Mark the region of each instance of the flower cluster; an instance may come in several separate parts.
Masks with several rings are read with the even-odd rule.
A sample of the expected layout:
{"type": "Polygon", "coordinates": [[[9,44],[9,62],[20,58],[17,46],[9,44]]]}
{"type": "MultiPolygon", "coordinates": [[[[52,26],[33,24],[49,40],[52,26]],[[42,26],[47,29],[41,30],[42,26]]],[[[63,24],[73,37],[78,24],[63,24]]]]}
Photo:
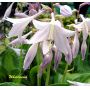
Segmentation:
{"type": "MultiPolygon", "coordinates": [[[[51,7],[45,6],[43,7],[45,8],[38,8],[38,5],[32,4],[30,2],[29,6],[28,11],[29,9],[29,14],[27,15],[26,13],[22,13],[18,11],[15,14],[15,16],[18,18],[12,19],[14,18],[9,18],[9,15],[11,11],[12,5],[15,3],[12,3],[6,11],[4,16],[3,19],[4,20],[6,20],[12,23],[12,27],[8,35],[9,37],[13,37],[16,36],[18,37],[9,43],[9,44],[14,45],[12,46],[19,44],[29,44],[30,46],[30,47],[25,57],[24,64],[23,66],[24,70],[28,69],[35,57],[37,52],[38,47],[40,47],[43,55],[43,60],[40,66],[40,70],[39,74],[42,74],[43,70],[45,69],[48,64],[50,64],[53,57],[54,55],[54,70],[56,70],[62,58],[62,54],[64,54],[66,62],[69,64],[71,64],[73,60],[77,55],[79,50],[80,45],[79,44],[79,32],[82,32],[83,34],[83,41],[81,46],[82,60],[86,59],[85,58],[85,55],[87,47],[86,40],[88,35],[89,29],[89,25],[90,19],[86,18],[85,18],[81,15],[80,15],[83,21],[83,22],[78,23],[78,22],[74,24],[75,30],[69,30],[65,28],[59,20],[55,20],[55,15],[54,11],[49,8],[51,7]],[[39,20],[34,19],[36,18],[40,15],[47,11],[50,11],[51,19],[50,17],[50,22],[43,22],[39,20]],[[30,24],[31,22],[36,29],[36,30],[30,39],[26,38],[30,35],[33,34],[33,31],[28,32],[27,34],[23,35],[23,33],[28,24],[30,24]],[[72,36],[73,40],[71,42],[71,38],[72,36]]],[[[72,15],[72,11],[70,7],[66,5],[61,5],[57,3],[53,5],[58,6],[56,7],[60,8],[60,14],[65,17],[68,17],[72,15]]]]}

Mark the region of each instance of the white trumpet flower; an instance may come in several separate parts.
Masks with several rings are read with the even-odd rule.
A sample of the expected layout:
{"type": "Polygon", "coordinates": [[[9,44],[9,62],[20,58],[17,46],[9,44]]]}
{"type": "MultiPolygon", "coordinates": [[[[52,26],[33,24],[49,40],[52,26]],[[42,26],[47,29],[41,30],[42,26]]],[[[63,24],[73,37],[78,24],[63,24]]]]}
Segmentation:
{"type": "MultiPolygon", "coordinates": [[[[35,20],[33,20],[33,23],[37,30],[38,29],[39,29],[32,37],[29,42],[29,44],[33,44],[38,43],[44,41],[49,41],[49,45],[50,44],[53,42],[54,42],[56,46],[60,51],[66,55],[70,55],[69,54],[71,55],[71,50],[68,39],[66,38],[69,37],[70,37],[74,35],[75,33],[75,31],[71,31],[66,29],[62,27],[60,22],[58,20],[56,21],[55,22],[54,13],[51,13],[51,18],[52,16],[51,22],[42,22],[35,20]]],[[[68,63],[70,64],[72,60],[70,58],[70,61],[67,60],[68,63]]]]}
{"type": "Polygon", "coordinates": [[[84,18],[83,15],[80,15],[83,21],[79,24],[73,26],[80,32],[82,32],[83,36],[83,39],[81,47],[82,59],[83,61],[85,58],[85,57],[87,46],[86,41],[90,31],[90,19],[88,18],[84,18]]]}
{"type": "Polygon", "coordinates": [[[24,18],[18,19],[7,18],[6,20],[12,23],[13,23],[13,27],[11,29],[9,33],[9,37],[17,36],[20,37],[22,36],[24,30],[29,23],[35,18],[40,15],[45,11],[43,10],[34,15],[33,16],[24,18]]]}

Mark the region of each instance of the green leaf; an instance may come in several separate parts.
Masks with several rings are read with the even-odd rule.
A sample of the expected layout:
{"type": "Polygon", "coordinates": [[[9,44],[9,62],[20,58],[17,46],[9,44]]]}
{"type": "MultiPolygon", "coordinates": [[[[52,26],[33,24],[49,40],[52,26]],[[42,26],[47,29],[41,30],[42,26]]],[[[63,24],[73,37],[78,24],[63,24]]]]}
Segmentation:
{"type": "Polygon", "coordinates": [[[30,71],[29,76],[31,86],[32,85],[37,85],[37,74],[38,66],[34,66],[30,71]]]}
{"type": "Polygon", "coordinates": [[[90,79],[90,73],[71,73],[73,74],[67,73],[66,79],[69,80],[71,80],[81,82],[88,82],[88,79],[90,79]]]}
{"type": "Polygon", "coordinates": [[[16,68],[18,68],[19,64],[18,56],[17,55],[13,50],[8,47],[7,47],[5,51],[0,55],[1,58],[2,56],[2,65],[8,72],[9,73],[16,68]]]}

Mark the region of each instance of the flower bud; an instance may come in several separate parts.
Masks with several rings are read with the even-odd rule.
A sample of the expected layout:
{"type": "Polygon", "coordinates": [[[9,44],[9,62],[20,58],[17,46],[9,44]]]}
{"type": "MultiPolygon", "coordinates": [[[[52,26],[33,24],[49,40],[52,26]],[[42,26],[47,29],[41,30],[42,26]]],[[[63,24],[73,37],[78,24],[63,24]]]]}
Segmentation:
{"type": "Polygon", "coordinates": [[[44,69],[46,68],[49,63],[50,65],[50,63],[52,59],[52,52],[49,52],[49,53],[45,55],[43,61],[40,66],[40,70],[39,71],[38,76],[41,77],[44,69]]]}
{"type": "Polygon", "coordinates": [[[60,11],[61,15],[66,16],[67,17],[72,15],[72,11],[70,7],[67,5],[60,5],[60,11]]]}

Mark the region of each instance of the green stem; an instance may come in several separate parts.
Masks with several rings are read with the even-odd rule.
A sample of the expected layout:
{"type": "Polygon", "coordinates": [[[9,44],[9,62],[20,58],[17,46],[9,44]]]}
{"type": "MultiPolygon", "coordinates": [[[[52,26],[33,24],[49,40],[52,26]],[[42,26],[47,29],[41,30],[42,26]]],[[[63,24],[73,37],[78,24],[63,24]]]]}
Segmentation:
{"type": "Polygon", "coordinates": [[[61,81],[62,83],[66,80],[65,79],[67,72],[68,68],[68,64],[66,64],[66,65],[63,76],[61,81]]]}
{"type": "Polygon", "coordinates": [[[39,77],[38,73],[40,69],[39,70],[39,66],[38,65],[38,69],[37,72],[38,70],[37,75],[37,85],[40,86],[41,84],[41,77],[39,77]]]}
{"type": "MultiPolygon", "coordinates": [[[[36,57],[37,61],[37,67],[38,65],[37,74],[37,85],[40,86],[41,84],[41,78],[38,74],[40,69],[40,61],[38,57],[38,52],[36,57]]],[[[39,50],[39,49],[38,48],[38,50],[39,50]]]]}
{"type": "Polygon", "coordinates": [[[51,63],[50,63],[47,68],[47,72],[45,85],[47,86],[49,83],[50,73],[50,69],[51,63]]]}

